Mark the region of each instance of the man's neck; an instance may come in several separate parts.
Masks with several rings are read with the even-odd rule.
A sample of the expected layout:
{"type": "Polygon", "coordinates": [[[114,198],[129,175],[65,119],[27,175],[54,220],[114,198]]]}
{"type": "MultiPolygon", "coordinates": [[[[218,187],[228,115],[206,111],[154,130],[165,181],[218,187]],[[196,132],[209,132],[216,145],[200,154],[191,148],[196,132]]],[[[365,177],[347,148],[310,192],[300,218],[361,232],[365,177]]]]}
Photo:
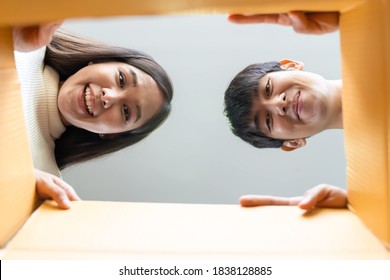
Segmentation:
{"type": "Polygon", "coordinates": [[[330,90],[330,94],[332,95],[331,102],[332,113],[334,117],[330,123],[329,125],[329,129],[342,129],[343,127],[342,106],[342,81],[341,79],[339,80],[329,80],[328,82],[330,90]]]}

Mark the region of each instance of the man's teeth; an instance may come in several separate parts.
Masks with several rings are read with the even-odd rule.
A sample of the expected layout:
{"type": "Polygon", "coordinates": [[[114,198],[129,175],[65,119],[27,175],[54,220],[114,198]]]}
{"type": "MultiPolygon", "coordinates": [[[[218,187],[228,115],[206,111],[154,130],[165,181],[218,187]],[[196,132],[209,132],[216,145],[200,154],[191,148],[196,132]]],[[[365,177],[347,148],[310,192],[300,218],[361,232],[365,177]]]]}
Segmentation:
{"type": "Polygon", "coordinates": [[[91,92],[89,86],[86,86],[85,91],[85,102],[86,100],[87,109],[89,113],[89,114],[93,115],[93,111],[91,99],[91,92]]]}

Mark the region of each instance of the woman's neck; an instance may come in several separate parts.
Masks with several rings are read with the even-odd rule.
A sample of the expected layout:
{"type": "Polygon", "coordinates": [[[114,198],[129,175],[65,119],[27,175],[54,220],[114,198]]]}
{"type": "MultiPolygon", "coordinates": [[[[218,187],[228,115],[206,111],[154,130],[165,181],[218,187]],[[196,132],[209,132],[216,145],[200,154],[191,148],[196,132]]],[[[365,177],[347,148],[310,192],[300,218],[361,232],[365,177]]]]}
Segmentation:
{"type": "MultiPolygon", "coordinates": [[[[64,126],[69,126],[71,125],[63,116],[61,112],[58,107],[57,105],[57,107],[61,121],[62,122],[64,126]]],[[[59,81],[58,92],[59,92],[64,82],[63,81],[59,81]]],[[[58,98],[57,96],[57,100],[58,102],[58,98]]]]}

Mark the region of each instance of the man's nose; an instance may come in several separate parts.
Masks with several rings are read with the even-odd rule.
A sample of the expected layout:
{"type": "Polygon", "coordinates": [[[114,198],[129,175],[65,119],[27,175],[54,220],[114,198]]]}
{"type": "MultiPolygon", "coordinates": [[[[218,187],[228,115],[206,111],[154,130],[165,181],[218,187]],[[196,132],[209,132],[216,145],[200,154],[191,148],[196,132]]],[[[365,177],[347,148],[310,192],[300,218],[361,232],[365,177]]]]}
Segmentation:
{"type": "Polygon", "coordinates": [[[282,93],[277,95],[273,97],[270,101],[270,105],[272,106],[272,111],[273,109],[275,113],[282,116],[286,115],[287,108],[286,95],[284,92],[282,93]]]}

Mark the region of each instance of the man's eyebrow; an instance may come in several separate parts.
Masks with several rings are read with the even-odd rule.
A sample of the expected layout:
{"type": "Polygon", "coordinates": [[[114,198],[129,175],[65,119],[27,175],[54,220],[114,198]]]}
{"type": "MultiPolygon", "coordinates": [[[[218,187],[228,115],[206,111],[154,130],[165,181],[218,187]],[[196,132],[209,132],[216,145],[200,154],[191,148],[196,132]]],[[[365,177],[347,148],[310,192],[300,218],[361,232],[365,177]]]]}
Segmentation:
{"type": "Polygon", "coordinates": [[[129,68],[129,71],[131,75],[132,79],[132,85],[133,87],[137,87],[138,84],[138,80],[137,75],[133,69],[131,68],[129,68]]]}
{"type": "MultiPolygon", "coordinates": [[[[261,96],[261,82],[263,77],[259,79],[257,89],[252,97],[252,102],[256,102],[261,96]]],[[[258,132],[262,132],[258,118],[259,118],[259,111],[256,111],[254,118],[255,127],[258,132]]]]}

